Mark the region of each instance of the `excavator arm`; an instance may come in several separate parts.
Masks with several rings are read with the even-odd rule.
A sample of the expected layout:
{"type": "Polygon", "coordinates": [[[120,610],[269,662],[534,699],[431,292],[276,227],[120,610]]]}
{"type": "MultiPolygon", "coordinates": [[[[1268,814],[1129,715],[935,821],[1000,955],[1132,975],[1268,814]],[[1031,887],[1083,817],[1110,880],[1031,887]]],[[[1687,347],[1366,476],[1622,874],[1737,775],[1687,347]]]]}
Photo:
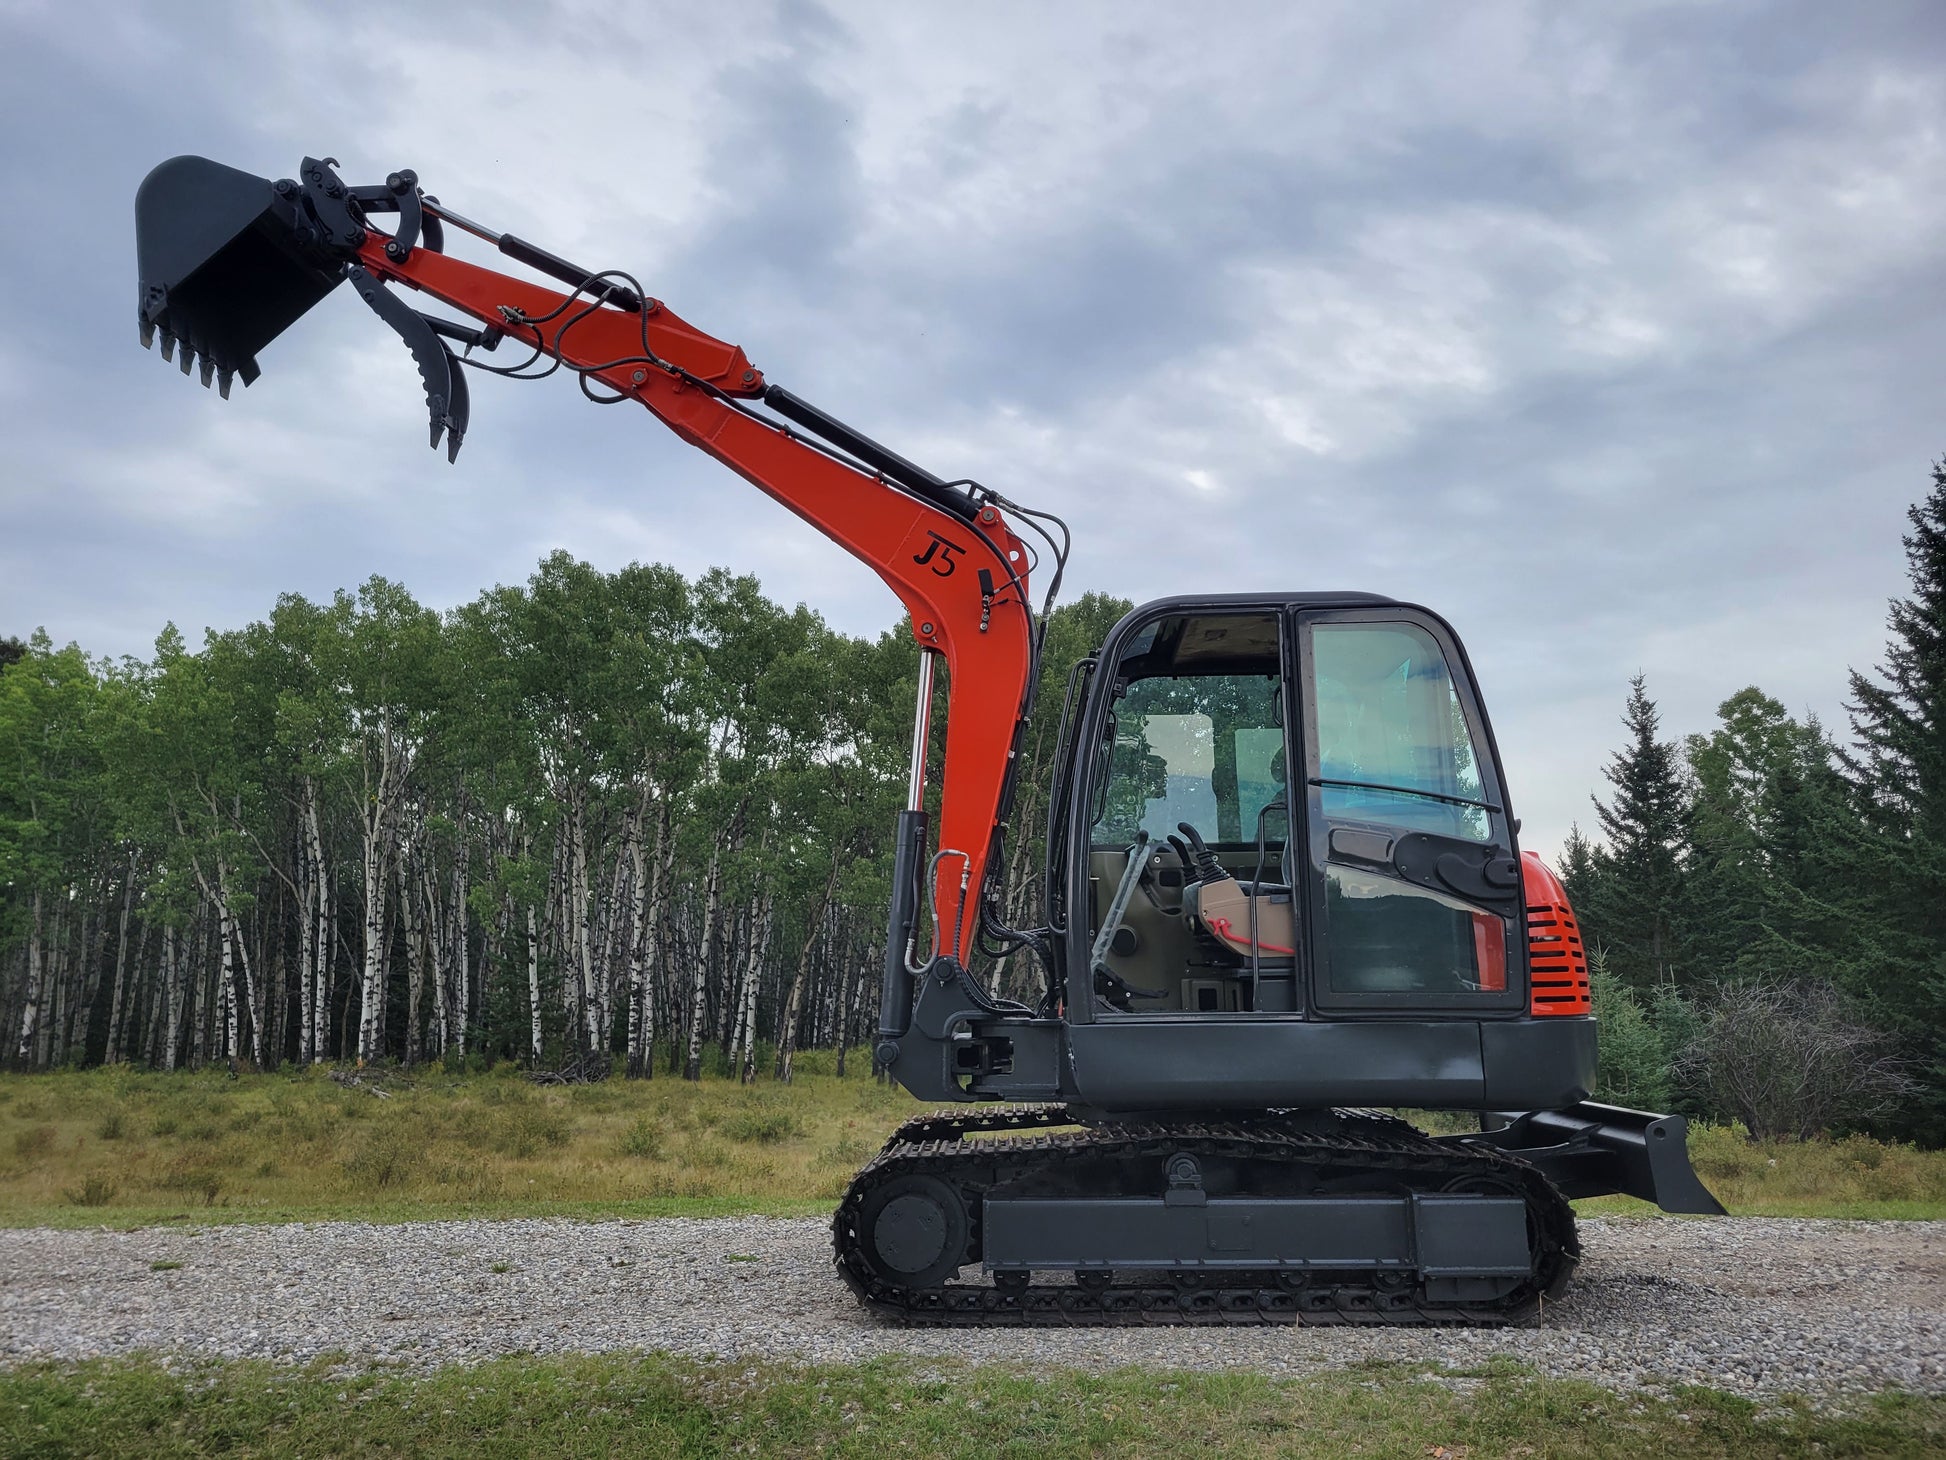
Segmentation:
{"type": "MultiPolygon", "coordinates": [[[[939,480],[763,378],[740,349],[692,327],[621,275],[589,273],[511,235],[494,233],[423,196],[412,172],[394,173],[382,187],[346,187],[329,160],[306,159],[299,180],[270,181],[195,157],[178,157],[152,171],[137,198],[141,333],[145,345],[160,333],[165,360],[180,352],[183,374],[200,355],[203,383],[257,378],[256,352],[343,280],[411,347],[427,392],[432,441],[455,456],[469,420],[464,368],[448,342],[495,352],[501,344],[527,347],[529,360],[510,367],[475,365],[520,377],[569,369],[596,401],[636,401],[688,443],[709,454],[872,568],[906,607],[923,655],[904,839],[924,837],[923,784],[933,656],[943,656],[950,682],[938,842],[930,868],[935,923],[932,952],[966,965],[979,927],[982,898],[1010,795],[1019,735],[1035,679],[1037,635],[1028,593],[1029,555],[992,493],[939,480]],[[567,293],[445,254],[444,222],[477,235],[510,257],[574,287],[567,293]],[[420,313],[387,285],[403,286],[480,322],[476,329],[420,313]],[[750,409],[758,400],[828,445],[750,409]],[[380,213],[399,215],[390,233],[374,225],[380,213]]],[[[893,961],[915,968],[926,960],[911,886],[896,889],[887,988],[896,1001],[893,961]]],[[[902,876],[915,875],[922,850],[902,846],[902,876]]]]}

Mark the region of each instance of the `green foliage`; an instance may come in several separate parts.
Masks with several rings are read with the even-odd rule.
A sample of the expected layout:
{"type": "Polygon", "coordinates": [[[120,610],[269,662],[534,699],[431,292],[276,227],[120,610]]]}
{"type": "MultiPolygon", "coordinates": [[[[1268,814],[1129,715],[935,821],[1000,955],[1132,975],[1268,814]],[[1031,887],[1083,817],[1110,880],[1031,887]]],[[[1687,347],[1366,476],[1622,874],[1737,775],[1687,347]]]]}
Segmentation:
{"type": "Polygon", "coordinates": [[[1884,1115],[1917,1091],[1895,1054],[1891,1035],[1868,1025],[1835,986],[1814,981],[1781,983],[1755,981],[1725,985],[1717,991],[1703,1017],[1701,1034],[1683,1055],[1689,1080],[1708,1093],[1712,1108],[1732,1115],[1757,1139],[1782,1137],[1801,1140],[1884,1115]]]}
{"type": "Polygon", "coordinates": [[[620,1142],[620,1149],[625,1156],[640,1159],[652,1159],[660,1157],[663,1152],[663,1133],[660,1127],[646,1117],[636,1119],[625,1132],[620,1142]]]}
{"type": "Polygon", "coordinates": [[[1868,990],[1887,1020],[1910,1041],[1926,1092],[1905,1111],[1897,1127],[1934,1143],[1946,1143],[1946,460],[1934,466],[1932,492],[1908,511],[1911,530],[1903,539],[1912,592],[1891,604],[1886,655],[1875,676],[1851,673],[1849,707],[1855,747],[1842,758],[1865,832],[1856,879],[1873,961],[1868,990]]]}
{"type": "Polygon", "coordinates": [[[723,1134],[733,1141],[773,1144],[798,1137],[802,1130],[801,1123],[788,1110],[759,1108],[738,1112],[722,1125],[723,1134]]]}
{"type": "Polygon", "coordinates": [[[1594,802],[1605,845],[1589,854],[1588,865],[1575,869],[1587,917],[1601,947],[1607,951],[1614,974],[1634,989],[1646,989],[1675,977],[1680,962],[1678,919],[1683,890],[1683,853],[1691,826],[1691,804],[1677,745],[1659,739],[1659,709],[1646,693],[1644,675],[1634,675],[1623,719],[1629,740],[1602,771],[1614,791],[1611,803],[1594,802]]]}
{"type": "Polygon", "coordinates": [[[341,1164],[350,1186],[356,1191],[375,1193],[402,1186],[424,1159],[427,1144],[422,1133],[411,1128],[404,1122],[394,1119],[375,1124],[362,1131],[352,1151],[341,1164]]]}
{"type": "Polygon", "coordinates": [[[63,1188],[63,1198],[71,1205],[83,1207],[99,1207],[111,1204],[120,1190],[116,1183],[97,1173],[90,1173],[78,1187],[63,1188]]]}
{"type": "Polygon", "coordinates": [[[1598,1022],[1600,1063],[1596,1099],[1638,1110],[1663,1111],[1669,1107],[1671,1051],[1662,1031],[1643,1006],[1635,992],[1608,968],[1606,956],[1598,949],[1590,956],[1590,975],[1593,1011],[1598,1022]]]}
{"type": "Polygon", "coordinates": [[[56,1133],[54,1128],[48,1124],[23,1128],[15,1132],[12,1139],[13,1155],[18,1162],[30,1162],[38,1160],[50,1154],[54,1149],[56,1133]]]}

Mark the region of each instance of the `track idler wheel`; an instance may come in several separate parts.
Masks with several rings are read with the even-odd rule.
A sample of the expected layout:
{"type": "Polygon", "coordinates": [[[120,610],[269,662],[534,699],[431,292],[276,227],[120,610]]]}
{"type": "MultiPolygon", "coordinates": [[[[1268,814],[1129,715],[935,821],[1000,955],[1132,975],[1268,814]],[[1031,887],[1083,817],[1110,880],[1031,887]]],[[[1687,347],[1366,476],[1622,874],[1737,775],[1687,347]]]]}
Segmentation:
{"type": "Polygon", "coordinates": [[[887,1282],[908,1289],[937,1288],[956,1274],[965,1261],[969,1228],[968,1212],[960,1195],[950,1184],[931,1175],[914,1174],[897,1178],[871,1194],[862,1205],[859,1217],[860,1245],[869,1265],[887,1282]]]}

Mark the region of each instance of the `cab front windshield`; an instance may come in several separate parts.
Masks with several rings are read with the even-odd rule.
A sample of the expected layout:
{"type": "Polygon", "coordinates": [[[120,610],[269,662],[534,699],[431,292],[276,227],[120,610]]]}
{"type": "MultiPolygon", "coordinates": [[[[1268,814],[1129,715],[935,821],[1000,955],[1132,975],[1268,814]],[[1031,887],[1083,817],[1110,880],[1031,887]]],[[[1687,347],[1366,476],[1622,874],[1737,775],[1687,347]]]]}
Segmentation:
{"type": "MultiPolygon", "coordinates": [[[[1261,817],[1268,838],[1280,842],[1287,833],[1283,814],[1286,774],[1279,674],[1246,672],[1164,673],[1134,678],[1114,709],[1104,785],[1095,816],[1093,840],[1098,846],[1127,845],[1139,829],[1157,840],[1175,832],[1179,823],[1189,822],[1211,841],[1235,843],[1255,840],[1261,817]]],[[[1222,621],[1189,620],[1190,640],[1196,627],[1222,621]]],[[[1197,666],[1176,662],[1165,667],[1188,670],[1197,666]]],[[[1268,625],[1271,647],[1275,647],[1275,625],[1268,625]]]]}

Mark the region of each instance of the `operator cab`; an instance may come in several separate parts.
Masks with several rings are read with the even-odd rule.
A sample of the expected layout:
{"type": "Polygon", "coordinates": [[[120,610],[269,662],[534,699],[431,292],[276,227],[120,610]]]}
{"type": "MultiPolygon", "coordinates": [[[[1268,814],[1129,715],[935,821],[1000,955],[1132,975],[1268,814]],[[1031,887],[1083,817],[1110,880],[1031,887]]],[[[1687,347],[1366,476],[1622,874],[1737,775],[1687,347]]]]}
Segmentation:
{"type": "Polygon", "coordinates": [[[1424,610],[1359,594],[1275,602],[1227,597],[1161,601],[1130,614],[1104,644],[1075,736],[1069,809],[1070,872],[1067,962],[1071,1018],[1084,1022],[1147,1017],[1273,1016],[1327,1019],[1337,1012],[1520,1011],[1527,1002],[1519,863],[1489,734],[1463,654],[1446,624],[1424,610]]]}

